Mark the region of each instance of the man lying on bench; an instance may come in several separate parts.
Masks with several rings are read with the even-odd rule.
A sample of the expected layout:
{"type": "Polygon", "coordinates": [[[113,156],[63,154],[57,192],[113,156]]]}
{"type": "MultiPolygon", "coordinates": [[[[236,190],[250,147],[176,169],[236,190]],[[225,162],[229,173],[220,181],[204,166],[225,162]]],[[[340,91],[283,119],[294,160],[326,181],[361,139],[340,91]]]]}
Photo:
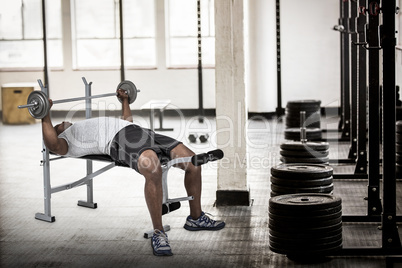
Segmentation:
{"type": "MultiPolygon", "coordinates": [[[[184,157],[194,156],[193,152],[179,141],[140,127],[132,123],[132,116],[128,100],[128,95],[122,90],[118,90],[118,97],[122,102],[122,119],[106,117],[87,119],[74,124],[66,122],[53,126],[49,114],[42,119],[42,129],[45,144],[51,152],[65,156],[78,157],[95,154],[107,154],[118,164],[128,166],[134,169],[145,177],[145,185],[144,194],[153,225],[154,231],[151,241],[154,255],[161,256],[169,256],[173,254],[167,236],[163,228],[162,219],[162,197],[163,199],[161,161],[184,157]]],[[[187,218],[184,228],[189,231],[208,230],[219,230],[225,227],[225,222],[212,220],[201,209],[201,168],[196,162],[206,162],[210,156],[206,155],[203,157],[199,157],[190,163],[180,163],[175,165],[185,171],[184,183],[188,195],[195,198],[189,201],[190,209],[190,214],[187,218]]],[[[53,101],[49,100],[51,107],[53,101]]]]}

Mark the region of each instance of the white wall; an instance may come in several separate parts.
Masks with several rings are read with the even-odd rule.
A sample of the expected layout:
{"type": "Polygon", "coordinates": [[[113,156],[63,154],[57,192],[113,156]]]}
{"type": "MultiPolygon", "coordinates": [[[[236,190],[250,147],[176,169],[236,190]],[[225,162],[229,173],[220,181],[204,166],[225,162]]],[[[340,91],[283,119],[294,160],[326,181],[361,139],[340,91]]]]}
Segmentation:
{"type": "MultiPolygon", "coordinates": [[[[138,109],[143,104],[153,98],[164,99],[166,98],[171,99],[173,104],[183,109],[198,109],[198,73],[197,69],[167,69],[165,63],[164,51],[165,47],[164,30],[165,30],[164,17],[164,0],[156,0],[157,19],[157,68],[153,70],[126,70],[125,78],[134,82],[141,91],[139,94],[135,103],[131,105],[132,109],[138,109]]],[[[82,71],[73,70],[71,58],[72,53],[71,42],[71,38],[70,17],[68,12],[63,12],[63,38],[64,70],[60,71],[49,71],[50,97],[54,99],[60,99],[80,96],[84,96],[84,86],[81,77],[85,76],[88,82],[93,82],[92,87],[92,94],[97,94],[114,92],[120,80],[120,70],[89,71],[91,70],[82,71]]],[[[0,72],[0,85],[8,83],[29,82],[36,83],[37,79],[43,79],[43,72],[39,70],[35,72],[0,72]]],[[[215,69],[204,69],[203,74],[204,102],[204,108],[215,108],[215,69]]],[[[55,105],[54,110],[62,110],[77,109],[77,103],[67,103],[55,105]]],[[[111,107],[115,106],[120,107],[120,104],[116,98],[108,98],[101,101],[107,101],[106,105],[111,107]]],[[[68,0],[62,0],[64,9],[69,9],[68,0]]],[[[98,99],[92,102],[97,103],[98,99]]]]}
{"type": "MultiPolygon", "coordinates": [[[[338,22],[339,12],[339,0],[281,0],[282,74],[282,107],[290,100],[301,99],[318,99],[322,101],[322,106],[339,106],[340,88],[340,62],[339,33],[331,29],[338,22]]],[[[249,112],[274,112],[276,107],[276,52],[275,19],[275,0],[249,0],[250,21],[249,25],[250,67],[248,96],[249,112]]],[[[170,98],[173,104],[183,109],[198,109],[198,81],[196,69],[167,69],[165,65],[164,50],[164,17],[163,8],[164,0],[157,0],[157,52],[158,65],[156,70],[126,70],[126,79],[131,80],[142,90],[132,108],[137,109],[144,103],[153,98],[170,98]]],[[[64,42],[65,58],[66,65],[63,71],[50,71],[51,98],[56,99],[77,96],[83,96],[84,88],[81,77],[85,76],[87,80],[93,82],[93,94],[104,93],[114,91],[120,80],[120,74],[118,70],[101,71],[73,71],[71,62],[67,59],[71,53],[70,42],[64,42]]],[[[215,69],[204,69],[203,75],[204,91],[204,108],[215,108],[215,69]]],[[[43,78],[42,71],[35,72],[0,72],[0,84],[20,82],[35,82],[39,78],[43,78]]],[[[399,50],[397,61],[397,83],[401,85],[402,77],[399,73],[402,68],[401,52],[399,50]]],[[[57,110],[68,110],[75,106],[75,103],[57,105],[57,110]]],[[[103,99],[118,107],[119,103],[113,98],[103,99]]],[[[63,21],[68,21],[69,17],[64,14],[63,21]]],[[[63,29],[67,35],[63,36],[68,39],[68,29],[63,29]]]]}
{"type": "MultiPolygon", "coordinates": [[[[338,22],[339,14],[339,1],[333,0],[305,0],[301,1],[287,0],[281,0],[281,46],[282,78],[282,108],[289,100],[306,99],[317,99],[322,100],[322,106],[339,106],[340,84],[339,33],[331,29],[338,22]]],[[[251,71],[250,75],[249,110],[253,112],[273,112],[277,106],[276,52],[276,0],[250,0],[250,65],[251,71]]]]}

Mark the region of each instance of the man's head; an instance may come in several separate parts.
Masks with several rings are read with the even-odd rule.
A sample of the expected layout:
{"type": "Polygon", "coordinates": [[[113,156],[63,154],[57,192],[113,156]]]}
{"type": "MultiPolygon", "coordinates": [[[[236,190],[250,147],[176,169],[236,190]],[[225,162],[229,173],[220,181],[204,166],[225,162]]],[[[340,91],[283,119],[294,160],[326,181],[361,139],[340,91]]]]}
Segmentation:
{"type": "Polygon", "coordinates": [[[63,121],[62,123],[58,124],[55,126],[54,125],[54,129],[56,130],[57,135],[59,135],[69,127],[73,124],[72,123],[63,121]]]}

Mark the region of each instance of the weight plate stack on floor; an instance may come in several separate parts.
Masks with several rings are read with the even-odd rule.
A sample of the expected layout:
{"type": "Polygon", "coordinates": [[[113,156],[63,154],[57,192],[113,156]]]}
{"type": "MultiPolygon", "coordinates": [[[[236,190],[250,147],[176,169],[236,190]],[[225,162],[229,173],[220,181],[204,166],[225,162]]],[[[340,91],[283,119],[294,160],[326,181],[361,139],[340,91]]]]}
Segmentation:
{"type": "Polygon", "coordinates": [[[402,178],[402,121],[397,121],[396,124],[396,177],[398,178],[402,178]]]}
{"type": "Polygon", "coordinates": [[[281,154],[280,160],[284,163],[309,163],[328,164],[329,160],[329,144],[326,142],[299,142],[293,141],[295,142],[287,142],[280,145],[281,150],[280,151],[280,156],[281,154]]]}
{"type": "Polygon", "coordinates": [[[311,193],[305,194],[295,194],[283,195],[270,198],[269,203],[269,246],[272,251],[281,254],[285,254],[288,258],[296,261],[309,262],[316,262],[324,258],[333,254],[342,248],[342,206],[340,198],[329,194],[311,193]]]}
{"type": "Polygon", "coordinates": [[[299,100],[295,101],[290,101],[287,103],[285,112],[286,114],[286,128],[295,128],[300,127],[300,112],[305,110],[306,122],[305,126],[309,128],[320,128],[320,119],[321,121],[320,112],[320,107],[321,101],[317,100],[299,100]]]}
{"type": "Polygon", "coordinates": [[[333,168],[327,165],[313,164],[298,163],[296,164],[281,164],[271,168],[271,197],[288,194],[305,193],[318,193],[331,194],[334,188],[333,181],[333,168]]]}

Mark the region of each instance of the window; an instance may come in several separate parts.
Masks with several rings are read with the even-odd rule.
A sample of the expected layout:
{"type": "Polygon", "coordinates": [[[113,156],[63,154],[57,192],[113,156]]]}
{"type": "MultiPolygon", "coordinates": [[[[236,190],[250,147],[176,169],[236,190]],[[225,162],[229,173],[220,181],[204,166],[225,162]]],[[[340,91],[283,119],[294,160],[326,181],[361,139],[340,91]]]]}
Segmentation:
{"type": "MultiPolygon", "coordinates": [[[[12,1],[6,0],[0,0],[0,68],[27,68],[31,67],[36,68],[44,66],[43,36],[42,17],[42,0],[16,0],[12,1]]],[[[62,50],[61,15],[61,0],[46,1],[47,36],[48,64],[51,67],[61,67],[63,64],[62,50]]]]}
{"type": "MultiPolygon", "coordinates": [[[[168,27],[167,40],[167,65],[170,67],[192,67],[197,66],[198,62],[197,58],[198,54],[198,45],[197,34],[198,30],[197,15],[197,0],[167,0],[167,23],[168,27]]],[[[202,36],[201,40],[202,44],[202,59],[203,65],[210,66],[214,66],[215,62],[215,37],[214,24],[214,0],[201,0],[201,30],[202,36]]]]}
{"type": "MultiPolygon", "coordinates": [[[[74,63],[74,68],[90,68],[99,67],[104,68],[120,66],[120,45],[119,0],[91,0],[79,1],[75,0],[74,7],[75,22],[74,33],[75,38],[74,43],[75,52],[74,63]]],[[[155,26],[155,4],[153,0],[132,0],[128,1],[123,1],[123,25],[124,43],[125,67],[154,67],[156,63],[155,26]]]]}

